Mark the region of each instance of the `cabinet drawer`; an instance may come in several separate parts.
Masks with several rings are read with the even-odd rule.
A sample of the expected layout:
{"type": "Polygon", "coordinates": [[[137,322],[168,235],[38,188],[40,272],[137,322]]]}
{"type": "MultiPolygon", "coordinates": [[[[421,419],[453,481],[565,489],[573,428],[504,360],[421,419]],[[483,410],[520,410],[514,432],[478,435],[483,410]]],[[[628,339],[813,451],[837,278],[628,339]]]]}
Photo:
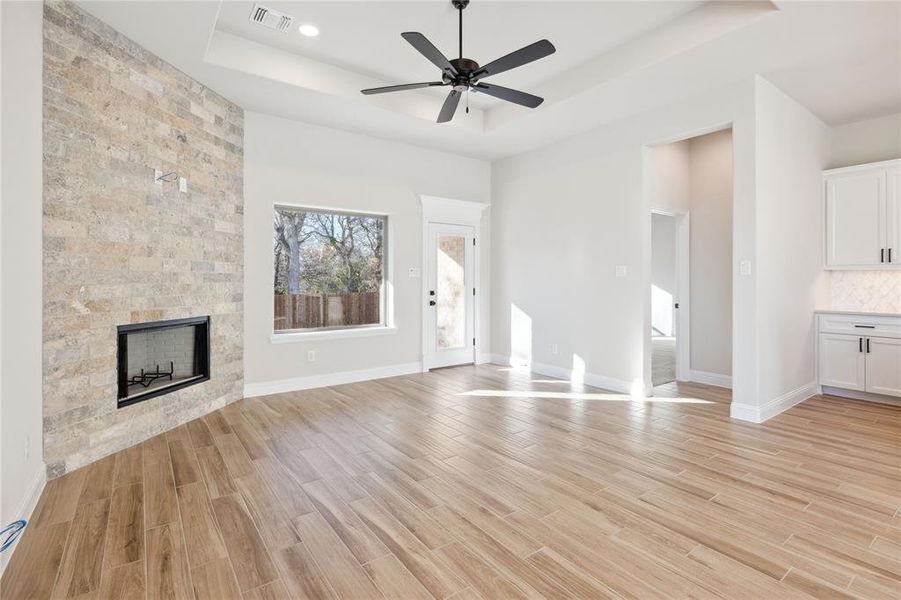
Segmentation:
{"type": "Polygon", "coordinates": [[[831,333],[894,338],[901,338],[901,318],[893,317],[861,317],[850,315],[821,314],[819,318],[819,333],[831,333]]]}

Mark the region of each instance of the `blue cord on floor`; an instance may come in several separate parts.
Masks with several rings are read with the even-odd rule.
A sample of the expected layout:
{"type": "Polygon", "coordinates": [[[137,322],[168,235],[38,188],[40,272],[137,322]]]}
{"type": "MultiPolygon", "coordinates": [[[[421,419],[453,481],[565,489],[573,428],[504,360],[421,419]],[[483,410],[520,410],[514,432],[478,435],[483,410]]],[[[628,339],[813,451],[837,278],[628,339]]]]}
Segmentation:
{"type": "Polygon", "coordinates": [[[26,521],[21,519],[20,519],[4,527],[0,532],[0,537],[6,535],[7,537],[0,544],[0,552],[4,551],[12,545],[18,537],[26,525],[26,521]]]}

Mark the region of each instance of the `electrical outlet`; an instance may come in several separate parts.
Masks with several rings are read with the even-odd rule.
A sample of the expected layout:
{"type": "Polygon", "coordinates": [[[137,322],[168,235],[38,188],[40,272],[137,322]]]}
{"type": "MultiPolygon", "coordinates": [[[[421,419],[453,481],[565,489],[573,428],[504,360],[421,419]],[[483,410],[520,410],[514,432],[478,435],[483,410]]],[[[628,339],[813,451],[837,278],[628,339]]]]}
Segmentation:
{"type": "Polygon", "coordinates": [[[615,267],[615,276],[618,277],[626,277],[627,275],[627,266],[623,265],[619,265],[615,267]]]}
{"type": "Polygon", "coordinates": [[[553,355],[557,355],[558,353],[558,345],[555,343],[551,345],[551,351],[553,355]]]}
{"type": "Polygon", "coordinates": [[[314,350],[309,350],[307,353],[307,358],[308,362],[315,362],[316,358],[316,351],[314,350]]]}
{"type": "Polygon", "coordinates": [[[415,267],[410,267],[408,270],[408,274],[409,278],[420,278],[421,274],[421,270],[419,268],[415,267]]]}
{"type": "Polygon", "coordinates": [[[24,448],[24,458],[27,462],[30,456],[30,436],[26,435],[25,439],[24,448]]]}
{"type": "Polygon", "coordinates": [[[751,276],[751,261],[747,260],[741,260],[740,263],[740,267],[739,271],[741,276],[751,276]]]}
{"type": "Polygon", "coordinates": [[[186,178],[180,176],[179,181],[179,191],[182,193],[187,193],[188,189],[188,182],[186,178]]]}

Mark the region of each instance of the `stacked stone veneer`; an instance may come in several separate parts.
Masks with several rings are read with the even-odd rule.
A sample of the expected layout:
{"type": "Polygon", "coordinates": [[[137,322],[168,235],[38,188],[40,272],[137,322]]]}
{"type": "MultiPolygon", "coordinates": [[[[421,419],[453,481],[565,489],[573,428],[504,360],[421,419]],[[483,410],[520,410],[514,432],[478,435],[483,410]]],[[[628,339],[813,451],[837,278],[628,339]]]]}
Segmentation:
{"type": "Polygon", "coordinates": [[[47,2],[44,11],[44,263],[43,268],[44,456],[52,478],[171,428],[242,397],[243,384],[243,110],[71,4],[47,2]],[[116,325],[198,316],[211,315],[211,381],[117,410],[116,325]],[[189,180],[189,193],[179,193],[177,183],[154,184],[153,169],[176,172],[189,180]]]}

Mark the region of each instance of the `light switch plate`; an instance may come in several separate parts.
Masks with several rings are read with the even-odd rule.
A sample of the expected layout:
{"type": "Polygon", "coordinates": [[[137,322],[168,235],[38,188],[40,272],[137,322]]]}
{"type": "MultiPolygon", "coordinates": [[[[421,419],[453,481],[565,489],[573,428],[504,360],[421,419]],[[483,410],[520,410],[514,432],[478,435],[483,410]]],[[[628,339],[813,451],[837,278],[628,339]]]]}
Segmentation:
{"type": "Polygon", "coordinates": [[[619,265],[615,267],[615,276],[618,277],[626,277],[627,275],[627,266],[623,265],[619,265]]]}
{"type": "Polygon", "coordinates": [[[740,263],[740,276],[751,276],[751,261],[747,260],[741,260],[740,263]]]}
{"type": "Polygon", "coordinates": [[[154,181],[156,185],[162,185],[162,181],[161,179],[162,175],[162,171],[158,169],[154,169],[154,181]]]}
{"type": "Polygon", "coordinates": [[[179,181],[179,191],[183,193],[187,193],[188,189],[188,183],[186,178],[180,176],[179,181]]]}
{"type": "Polygon", "coordinates": [[[409,278],[420,278],[421,274],[421,270],[420,269],[415,267],[412,267],[408,269],[408,274],[409,278]]]}

